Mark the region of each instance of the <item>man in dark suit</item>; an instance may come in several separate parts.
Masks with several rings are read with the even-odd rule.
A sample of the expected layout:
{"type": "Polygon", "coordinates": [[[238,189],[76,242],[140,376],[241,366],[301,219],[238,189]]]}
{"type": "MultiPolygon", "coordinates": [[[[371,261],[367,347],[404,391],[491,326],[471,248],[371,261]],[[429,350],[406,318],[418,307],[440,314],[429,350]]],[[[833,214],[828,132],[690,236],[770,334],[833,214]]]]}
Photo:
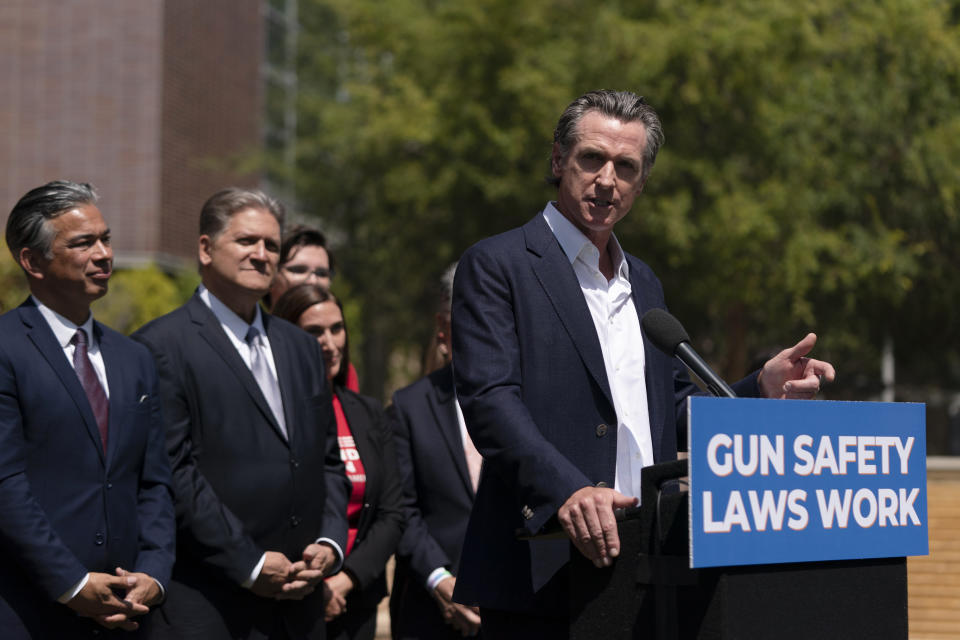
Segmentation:
{"type": "Polygon", "coordinates": [[[154,625],[155,638],[324,638],[322,590],[316,588],[322,577],[338,569],[347,535],[346,510],[348,485],[340,459],[329,389],[318,344],[311,336],[286,321],[262,313],[258,305],[276,272],[283,218],[282,205],[262,192],[226,189],[209,198],[200,215],[199,261],[202,284],[186,305],[146,325],[133,336],[148,347],[157,360],[167,433],[167,449],[172,463],[178,527],[178,560],[166,601],[154,625]]]}
{"type": "MultiPolygon", "coordinates": [[[[458,602],[480,606],[484,632],[492,637],[563,638],[568,628],[565,603],[570,546],[566,540],[527,542],[516,539],[517,529],[533,535],[554,517],[577,549],[598,566],[608,566],[620,551],[613,509],[635,505],[641,468],[677,456],[677,431],[684,428],[686,398],[695,391],[681,365],[656,349],[641,332],[639,319],[649,308],[666,307],[660,282],[646,264],[623,251],[612,232],[615,224],[627,214],[643,187],[663,139],[659,118],[643,99],[629,92],[598,91],[583,95],[566,108],[555,130],[551,167],[559,197],[525,226],[480,242],[465,253],[458,266],[453,305],[453,337],[456,389],[470,433],[484,458],[484,470],[467,533],[455,597],[458,602]]],[[[740,396],[813,397],[822,376],[831,380],[835,374],[830,364],[806,358],[817,337],[811,333],[792,348],[782,352],[733,388],[740,396]]]]}
{"type": "Polygon", "coordinates": [[[92,319],[90,303],[106,294],[112,267],[111,235],[96,204],[96,194],[90,185],[56,181],[29,191],[11,211],[6,228],[6,243],[26,275],[32,295],[19,307],[0,317],[0,635],[6,638],[78,638],[94,636],[104,627],[129,631],[138,629],[138,617],[160,602],[173,565],[175,529],[169,466],[165,452],[155,367],[147,349],[92,319]]]}
{"type": "MultiPolygon", "coordinates": [[[[477,635],[481,621],[477,610],[452,601],[464,535],[474,498],[481,459],[463,426],[454,392],[452,365],[448,364],[394,394],[388,417],[394,436],[400,473],[404,491],[404,508],[407,525],[396,554],[396,565],[390,603],[391,625],[394,640],[432,640],[477,635]]],[[[437,342],[450,351],[450,316],[455,264],[443,276],[441,286],[441,305],[437,315],[437,342]]]]}

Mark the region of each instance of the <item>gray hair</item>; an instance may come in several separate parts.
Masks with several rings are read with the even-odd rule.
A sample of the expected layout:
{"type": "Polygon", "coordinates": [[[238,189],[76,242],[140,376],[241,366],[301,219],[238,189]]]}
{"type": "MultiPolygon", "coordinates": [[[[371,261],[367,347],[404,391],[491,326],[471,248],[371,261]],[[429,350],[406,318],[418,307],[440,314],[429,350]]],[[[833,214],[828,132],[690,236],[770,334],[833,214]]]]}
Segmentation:
{"type": "MultiPolygon", "coordinates": [[[[578,125],[587,112],[595,111],[623,122],[640,122],[644,125],[646,137],[645,146],[642,152],[643,160],[641,179],[645,181],[654,163],[659,150],[665,140],[660,118],[643,97],[628,91],[599,90],[586,93],[579,97],[567,106],[560,118],[554,131],[554,142],[560,149],[561,157],[565,158],[570,149],[579,139],[578,125]]],[[[552,174],[546,179],[550,184],[559,185],[560,179],[552,174]]]]}
{"type": "Polygon", "coordinates": [[[31,190],[22,197],[10,212],[7,222],[5,236],[7,245],[15,260],[19,263],[19,255],[23,247],[41,253],[47,258],[52,257],[52,244],[55,237],[55,231],[47,222],[78,206],[95,204],[99,197],[92,185],[87,183],[79,183],[63,180],[56,180],[31,190]]]}
{"type": "Polygon", "coordinates": [[[446,268],[440,279],[440,287],[439,310],[449,314],[451,311],[454,280],[458,262],[455,262],[446,268]]]}
{"type": "Polygon", "coordinates": [[[255,209],[269,212],[278,222],[282,235],[285,215],[284,207],[280,201],[259,190],[247,190],[234,187],[229,187],[217,192],[206,201],[201,210],[199,225],[200,235],[206,235],[213,239],[223,232],[233,215],[245,209],[255,209]]]}

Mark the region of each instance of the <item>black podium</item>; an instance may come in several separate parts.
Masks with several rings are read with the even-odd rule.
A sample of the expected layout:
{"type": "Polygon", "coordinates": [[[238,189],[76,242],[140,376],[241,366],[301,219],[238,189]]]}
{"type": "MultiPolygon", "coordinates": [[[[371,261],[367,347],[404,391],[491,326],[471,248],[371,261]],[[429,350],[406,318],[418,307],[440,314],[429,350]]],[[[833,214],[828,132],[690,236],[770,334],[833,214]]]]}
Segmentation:
{"type": "Polygon", "coordinates": [[[687,494],[680,490],[679,479],[687,474],[687,462],[682,460],[644,468],[642,506],[628,511],[620,523],[621,555],[611,568],[598,569],[578,552],[572,551],[569,600],[572,640],[624,640],[637,638],[664,640],[757,640],[904,639],[908,638],[906,560],[901,558],[743,566],[693,570],[688,568],[689,543],[687,494]]]}

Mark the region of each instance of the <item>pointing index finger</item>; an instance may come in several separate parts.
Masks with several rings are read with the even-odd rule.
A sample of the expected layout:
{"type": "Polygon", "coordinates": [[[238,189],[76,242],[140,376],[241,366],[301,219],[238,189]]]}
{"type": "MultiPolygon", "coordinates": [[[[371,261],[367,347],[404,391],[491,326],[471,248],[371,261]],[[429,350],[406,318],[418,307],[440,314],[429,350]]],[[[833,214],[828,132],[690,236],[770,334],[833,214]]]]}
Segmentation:
{"type": "Polygon", "coordinates": [[[819,376],[822,381],[831,382],[834,380],[836,375],[835,368],[828,362],[817,360],[811,360],[809,367],[813,373],[819,376]]]}

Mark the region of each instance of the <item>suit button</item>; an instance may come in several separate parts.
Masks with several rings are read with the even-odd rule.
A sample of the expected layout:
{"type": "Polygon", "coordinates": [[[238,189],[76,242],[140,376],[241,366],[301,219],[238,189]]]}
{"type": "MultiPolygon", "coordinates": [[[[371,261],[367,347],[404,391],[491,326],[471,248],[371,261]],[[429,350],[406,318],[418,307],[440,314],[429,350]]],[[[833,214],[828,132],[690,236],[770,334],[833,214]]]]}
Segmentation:
{"type": "Polygon", "coordinates": [[[299,517],[294,515],[290,517],[290,523],[292,527],[297,527],[301,522],[300,518],[299,517]]]}
{"type": "Polygon", "coordinates": [[[600,481],[595,484],[595,487],[600,488],[607,488],[608,484],[604,481],[600,481]]]}
{"type": "Polygon", "coordinates": [[[597,437],[602,437],[606,435],[608,431],[608,428],[606,424],[601,424],[596,427],[595,433],[597,437]]]}
{"type": "Polygon", "coordinates": [[[299,467],[299,463],[296,459],[292,458],[290,460],[290,464],[293,469],[298,469],[299,467]]]}
{"type": "Polygon", "coordinates": [[[112,483],[108,483],[106,486],[106,487],[108,490],[113,488],[113,487],[112,483]]]}
{"type": "Polygon", "coordinates": [[[95,536],[95,544],[99,546],[103,544],[104,542],[104,538],[103,534],[98,532],[95,536]]]}
{"type": "Polygon", "coordinates": [[[521,510],[521,514],[524,519],[529,520],[534,517],[534,511],[528,506],[525,504],[521,510]]]}

